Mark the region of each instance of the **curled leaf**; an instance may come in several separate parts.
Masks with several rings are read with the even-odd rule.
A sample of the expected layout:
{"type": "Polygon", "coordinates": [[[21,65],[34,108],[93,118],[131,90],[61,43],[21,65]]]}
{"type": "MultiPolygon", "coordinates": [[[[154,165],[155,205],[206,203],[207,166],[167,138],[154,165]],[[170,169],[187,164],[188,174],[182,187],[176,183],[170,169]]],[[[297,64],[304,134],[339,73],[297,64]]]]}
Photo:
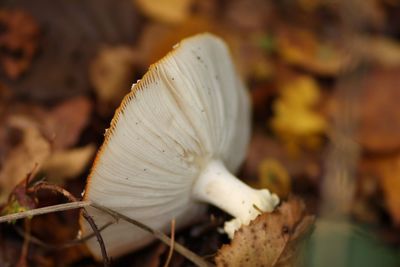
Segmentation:
{"type": "Polygon", "coordinates": [[[298,199],[292,199],[287,202],[283,203],[278,209],[271,213],[265,213],[260,215],[247,226],[240,228],[235,234],[231,244],[223,246],[218,252],[216,259],[217,267],[230,266],[228,267],[245,266],[263,266],[267,267],[278,266],[299,266],[296,265],[300,250],[300,243],[307,235],[310,231],[313,225],[314,217],[305,214],[305,208],[303,203],[298,199]]]}

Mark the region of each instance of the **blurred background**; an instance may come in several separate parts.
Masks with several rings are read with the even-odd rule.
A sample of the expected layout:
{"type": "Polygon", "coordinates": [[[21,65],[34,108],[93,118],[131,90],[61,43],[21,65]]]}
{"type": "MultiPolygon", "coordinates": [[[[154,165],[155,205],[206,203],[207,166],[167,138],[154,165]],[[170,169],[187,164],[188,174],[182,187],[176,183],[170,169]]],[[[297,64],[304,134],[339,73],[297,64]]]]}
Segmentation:
{"type": "MultiPolygon", "coordinates": [[[[304,246],[303,266],[400,266],[400,0],[284,0],[278,1],[256,0],[37,0],[0,0],[0,207],[3,214],[64,202],[63,198],[47,192],[39,192],[35,201],[24,199],[22,182],[30,172],[37,178],[61,185],[76,196],[80,196],[95,153],[102,141],[104,132],[122,98],[153,63],[162,57],[182,38],[205,31],[211,32],[223,38],[230,48],[237,68],[246,83],[253,102],[253,134],[247,157],[239,176],[254,187],[269,188],[284,200],[293,195],[299,196],[306,204],[307,212],[317,216],[313,234],[304,246]]],[[[93,260],[82,244],[62,250],[50,248],[24,235],[24,229],[48,244],[59,244],[75,238],[78,227],[78,213],[73,211],[42,216],[30,221],[0,226],[0,266],[103,266],[93,260]]],[[[216,230],[228,216],[211,207],[208,214],[197,224],[177,234],[177,240],[198,254],[212,259],[219,247],[229,241],[216,230]]],[[[168,252],[167,246],[156,244],[115,261],[115,266],[162,266],[168,252]]],[[[174,255],[170,266],[193,266],[179,255],[174,255]]]]}

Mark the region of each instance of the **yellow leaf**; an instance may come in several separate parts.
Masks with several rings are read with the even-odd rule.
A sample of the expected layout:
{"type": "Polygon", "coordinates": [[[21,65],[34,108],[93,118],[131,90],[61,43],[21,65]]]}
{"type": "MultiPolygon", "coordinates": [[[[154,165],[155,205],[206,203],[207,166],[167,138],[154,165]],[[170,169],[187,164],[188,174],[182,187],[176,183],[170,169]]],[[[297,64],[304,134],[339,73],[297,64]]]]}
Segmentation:
{"type": "Polygon", "coordinates": [[[317,113],[314,109],[320,98],[319,90],[318,86],[314,80],[307,76],[303,76],[296,79],[292,82],[282,87],[280,96],[274,103],[273,108],[275,115],[271,121],[271,126],[274,131],[287,145],[290,149],[296,151],[298,146],[304,145],[304,146],[312,148],[320,143],[318,140],[320,135],[326,132],[327,128],[327,124],[324,117],[317,113]]]}
{"type": "Polygon", "coordinates": [[[180,23],[184,21],[189,17],[190,13],[190,7],[193,0],[135,0],[137,7],[147,16],[155,20],[168,23],[180,23]]]}

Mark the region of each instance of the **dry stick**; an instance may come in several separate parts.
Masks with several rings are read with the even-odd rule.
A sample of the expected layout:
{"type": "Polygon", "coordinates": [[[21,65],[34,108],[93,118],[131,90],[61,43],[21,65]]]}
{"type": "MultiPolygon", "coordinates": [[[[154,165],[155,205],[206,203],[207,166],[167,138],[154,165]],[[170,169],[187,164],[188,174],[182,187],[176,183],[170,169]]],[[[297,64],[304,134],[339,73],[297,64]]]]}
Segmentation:
{"type": "MultiPolygon", "coordinates": [[[[82,215],[86,220],[89,224],[95,234],[99,244],[101,251],[103,259],[103,263],[105,267],[109,267],[110,265],[110,260],[107,254],[106,248],[104,242],[100,233],[97,226],[92,218],[88,213],[84,207],[82,210],[82,215]]],[[[31,191],[36,192],[40,190],[48,190],[52,192],[56,192],[61,194],[70,201],[75,202],[77,201],[77,198],[71,194],[71,193],[59,186],[42,182],[37,184],[30,189],[31,191]]]]}
{"type": "Polygon", "coordinates": [[[175,241],[175,220],[174,218],[171,222],[171,240],[170,247],[167,259],[164,265],[164,267],[168,267],[170,263],[173,253],[175,241]]]}
{"type": "Polygon", "coordinates": [[[6,215],[0,217],[0,223],[9,222],[29,217],[33,217],[39,215],[62,211],[86,207],[91,205],[91,201],[78,201],[74,202],[54,205],[46,207],[29,210],[22,212],[11,214],[6,215]]]}
{"type": "MultiPolygon", "coordinates": [[[[170,242],[170,238],[161,232],[153,229],[141,223],[115,211],[93,203],[89,201],[78,201],[74,202],[61,204],[40,208],[35,209],[13,214],[6,215],[0,217],[0,223],[9,222],[20,219],[49,213],[69,210],[73,209],[82,208],[89,206],[92,206],[107,213],[116,218],[120,218],[128,222],[133,224],[142,229],[154,235],[158,239],[169,246],[171,241],[170,242]]],[[[174,245],[174,249],[179,253],[197,265],[201,267],[213,267],[214,265],[206,261],[185,247],[175,242],[174,245]]],[[[97,233],[93,233],[90,237],[91,237],[97,233]]],[[[36,243],[45,243],[40,241],[36,243]]]]}
{"type": "MultiPolygon", "coordinates": [[[[92,202],[91,206],[97,209],[109,214],[115,218],[119,218],[124,220],[148,232],[158,239],[164,243],[169,246],[171,242],[170,238],[160,231],[153,229],[146,225],[138,221],[128,217],[120,213],[100,205],[92,202]]],[[[175,242],[174,247],[175,251],[176,251],[195,264],[200,267],[213,267],[214,265],[208,262],[185,247],[175,242]]]]}
{"type": "Polygon", "coordinates": [[[100,247],[103,259],[103,261],[104,267],[109,267],[111,263],[110,264],[110,260],[108,257],[104,242],[100,233],[98,230],[97,226],[94,221],[92,217],[89,215],[85,209],[83,209],[83,213],[82,214],[83,216],[89,224],[91,228],[92,228],[94,232],[100,247]]]}

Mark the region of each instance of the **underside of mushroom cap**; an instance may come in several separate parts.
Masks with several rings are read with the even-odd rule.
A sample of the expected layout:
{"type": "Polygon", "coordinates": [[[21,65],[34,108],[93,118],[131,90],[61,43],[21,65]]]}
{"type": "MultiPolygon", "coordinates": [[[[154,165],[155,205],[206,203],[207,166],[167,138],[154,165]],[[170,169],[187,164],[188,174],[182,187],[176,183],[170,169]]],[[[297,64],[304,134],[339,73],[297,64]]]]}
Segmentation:
{"type": "MultiPolygon", "coordinates": [[[[116,112],[110,127],[106,132],[104,143],[98,153],[86,186],[84,198],[114,210],[139,221],[153,228],[165,231],[174,217],[177,222],[177,228],[189,223],[204,211],[203,206],[192,200],[192,185],[204,166],[212,159],[222,160],[230,172],[235,172],[244,159],[250,131],[250,112],[248,95],[233,65],[227,47],[222,40],[210,34],[201,34],[181,41],[168,55],[152,66],[142,79],[135,84],[116,112]]],[[[151,236],[133,225],[120,221],[101,232],[109,255],[115,257],[145,245],[152,240],[151,236]]],[[[89,208],[89,212],[99,228],[113,219],[102,212],[89,208]]],[[[97,258],[102,257],[97,242],[94,238],[86,242],[89,248],[97,258]]],[[[91,229],[86,222],[81,222],[83,234],[91,233],[91,229]]]]}

